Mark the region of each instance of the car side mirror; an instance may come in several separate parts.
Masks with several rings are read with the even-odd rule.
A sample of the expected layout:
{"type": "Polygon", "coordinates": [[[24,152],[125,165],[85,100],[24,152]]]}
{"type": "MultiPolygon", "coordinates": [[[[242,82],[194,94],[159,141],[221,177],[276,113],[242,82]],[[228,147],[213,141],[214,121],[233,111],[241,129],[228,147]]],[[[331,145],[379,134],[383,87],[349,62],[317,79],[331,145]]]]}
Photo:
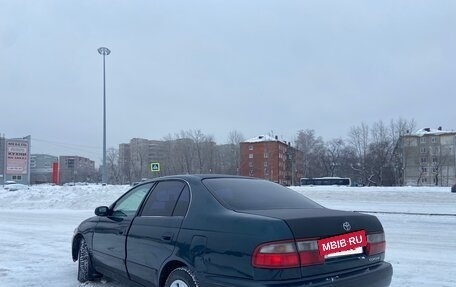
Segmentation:
{"type": "Polygon", "coordinates": [[[108,216],[109,212],[109,208],[106,206],[100,206],[95,209],[95,215],[100,216],[108,216]]]}

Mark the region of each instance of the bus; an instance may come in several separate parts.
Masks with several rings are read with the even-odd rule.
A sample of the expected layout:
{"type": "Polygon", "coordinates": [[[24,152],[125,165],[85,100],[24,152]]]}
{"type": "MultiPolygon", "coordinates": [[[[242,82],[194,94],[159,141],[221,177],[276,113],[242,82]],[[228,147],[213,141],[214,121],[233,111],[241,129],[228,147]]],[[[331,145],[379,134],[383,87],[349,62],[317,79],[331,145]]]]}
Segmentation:
{"type": "Polygon", "coordinates": [[[322,177],[320,178],[301,178],[300,182],[302,187],[303,186],[311,185],[320,186],[336,185],[339,186],[351,186],[351,182],[350,178],[332,177],[322,177]]]}

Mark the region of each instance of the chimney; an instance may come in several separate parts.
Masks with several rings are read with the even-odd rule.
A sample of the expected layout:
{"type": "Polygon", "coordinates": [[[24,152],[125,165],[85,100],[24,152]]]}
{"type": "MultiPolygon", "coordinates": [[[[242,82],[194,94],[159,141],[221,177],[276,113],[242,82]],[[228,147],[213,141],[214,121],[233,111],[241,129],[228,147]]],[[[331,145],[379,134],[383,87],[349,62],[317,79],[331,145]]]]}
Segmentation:
{"type": "Polygon", "coordinates": [[[275,134],[275,139],[278,140],[278,136],[276,135],[275,134]]]}
{"type": "Polygon", "coordinates": [[[442,131],[442,127],[440,125],[438,128],[439,131],[442,131]]]}
{"type": "Polygon", "coordinates": [[[424,131],[429,132],[431,131],[430,128],[424,128],[424,131]]]}

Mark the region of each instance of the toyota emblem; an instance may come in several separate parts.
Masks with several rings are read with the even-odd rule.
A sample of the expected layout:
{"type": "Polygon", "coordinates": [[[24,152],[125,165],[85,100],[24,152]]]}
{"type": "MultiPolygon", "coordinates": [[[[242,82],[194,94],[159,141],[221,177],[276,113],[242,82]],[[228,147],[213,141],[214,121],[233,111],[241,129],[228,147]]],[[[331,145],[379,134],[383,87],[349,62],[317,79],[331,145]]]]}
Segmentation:
{"type": "Polygon", "coordinates": [[[344,230],[346,231],[350,231],[351,230],[351,226],[349,222],[344,222],[342,225],[344,230]]]}

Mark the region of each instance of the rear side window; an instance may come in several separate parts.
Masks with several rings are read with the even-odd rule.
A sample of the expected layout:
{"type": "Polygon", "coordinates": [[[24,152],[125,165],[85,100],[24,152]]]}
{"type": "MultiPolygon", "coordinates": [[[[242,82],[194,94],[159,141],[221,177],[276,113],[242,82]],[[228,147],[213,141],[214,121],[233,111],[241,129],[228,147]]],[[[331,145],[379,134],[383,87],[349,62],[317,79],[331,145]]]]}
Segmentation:
{"type": "Polygon", "coordinates": [[[320,208],[321,206],[304,196],[290,189],[274,183],[265,180],[232,178],[212,178],[203,180],[204,184],[218,200],[227,208],[235,210],[255,210],[278,209],[307,208],[320,208]]]}
{"type": "Polygon", "coordinates": [[[145,204],[141,216],[170,216],[172,215],[177,202],[186,184],[182,182],[178,181],[164,181],[158,183],[151,193],[145,204]]]}

